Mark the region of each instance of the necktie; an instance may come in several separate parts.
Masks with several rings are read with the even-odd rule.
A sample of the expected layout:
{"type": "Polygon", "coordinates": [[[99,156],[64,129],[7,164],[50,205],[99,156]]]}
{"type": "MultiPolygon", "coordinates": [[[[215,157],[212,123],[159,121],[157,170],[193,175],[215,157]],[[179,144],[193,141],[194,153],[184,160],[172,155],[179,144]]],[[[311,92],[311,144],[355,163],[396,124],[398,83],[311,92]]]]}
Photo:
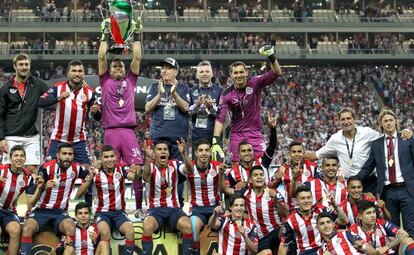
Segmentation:
{"type": "Polygon", "coordinates": [[[396,173],[395,166],[394,149],[393,138],[392,136],[388,136],[387,138],[388,142],[388,157],[387,155],[388,163],[388,168],[389,180],[391,183],[391,184],[396,182],[396,173]]]}

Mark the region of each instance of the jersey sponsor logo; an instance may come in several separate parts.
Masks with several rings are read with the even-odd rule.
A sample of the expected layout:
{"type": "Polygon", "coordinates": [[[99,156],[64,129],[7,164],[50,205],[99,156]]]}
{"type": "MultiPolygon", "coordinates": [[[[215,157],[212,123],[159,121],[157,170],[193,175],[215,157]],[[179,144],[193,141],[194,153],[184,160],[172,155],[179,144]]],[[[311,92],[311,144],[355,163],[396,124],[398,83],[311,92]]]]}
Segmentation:
{"type": "Polygon", "coordinates": [[[10,88],[9,91],[11,94],[15,94],[17,91],[18,90],[14,88],[10,88]]]}
{"type": "Polygon", "coordinates": [[[253,93],[253,89],[250,87],[246,87],[246,94],[249,95],[253,93]]]}

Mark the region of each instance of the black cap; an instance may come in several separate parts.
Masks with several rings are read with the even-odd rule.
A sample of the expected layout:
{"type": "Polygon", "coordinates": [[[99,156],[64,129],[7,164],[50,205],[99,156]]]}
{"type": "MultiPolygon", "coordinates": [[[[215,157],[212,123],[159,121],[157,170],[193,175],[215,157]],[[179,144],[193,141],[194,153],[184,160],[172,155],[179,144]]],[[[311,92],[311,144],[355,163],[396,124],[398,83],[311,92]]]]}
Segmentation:
{"type": "Polygon", "coordinates": [[[175,59],[171,58],[167,58],[163,60],[164,61],[159,62],[159,65],[167,64],[178,70],[179,68],[178,62],[175,59]]]}

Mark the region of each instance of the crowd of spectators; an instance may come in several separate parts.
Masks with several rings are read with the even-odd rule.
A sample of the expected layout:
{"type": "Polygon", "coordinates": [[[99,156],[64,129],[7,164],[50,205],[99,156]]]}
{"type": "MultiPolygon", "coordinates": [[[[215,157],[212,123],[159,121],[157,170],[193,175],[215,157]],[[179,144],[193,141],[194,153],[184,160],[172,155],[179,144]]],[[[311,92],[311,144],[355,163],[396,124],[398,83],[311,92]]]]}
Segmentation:
{"type": "MultiPolygon", "coordinates": [[[[282,77],[275,83],[266,88],[263,95],[262,105],[263,119],[267,111],[278,117],[277,129],[279,146],[273,163],[280,164],[287,157],[288,145],[292,140],[298,139],[306,145],[306,149],[312,150],[320,148],[331,135],[339,129],[335,114],[341,107],[349,106],[355,109],[358,115],[358,121],[360,125],[377,128],[377,118],[382,103],[378,101],[377,94],[373,88],[377,88],[385,103],[391,106],[401,118],[401,127],[414,128],[412,120],[414,116],[414,92],[413,87],[414,67],[399,67],[391,70],[388,66],[357,66],[353,67],[349,66],[336,67],[328,66],[305,66],[293,68],[285,68],[282,77]]],[[[87,126],[91,155],[96,155],[102,145],[102,129],[99,123],[92,121],[87,126]]],[[[195,69],[188,67],[181,67],[178,79],[183,83],[191,87],[197,82],[195,76],[195,69]]],[[[215,67],[213,82],[220,84],[225,87],[233,83],[228,78],[224,67],[215,67]]],[[[138,125],[137,133],[142,142],[148,125],[147,118],[142,112],[137,114],[138,125]]],[[[141,76],[151,78],[159,78],[158,70],[154,67],[142,67],[141,76]]],[[[44,118],[43,126],[46,139],[51,130],[52,116],[44,118]]],[[[251,75],[261,74],[264,69],[251,69],[251,75]]],[[[263,132],[268,132],[266,127],[263,132]]]]}

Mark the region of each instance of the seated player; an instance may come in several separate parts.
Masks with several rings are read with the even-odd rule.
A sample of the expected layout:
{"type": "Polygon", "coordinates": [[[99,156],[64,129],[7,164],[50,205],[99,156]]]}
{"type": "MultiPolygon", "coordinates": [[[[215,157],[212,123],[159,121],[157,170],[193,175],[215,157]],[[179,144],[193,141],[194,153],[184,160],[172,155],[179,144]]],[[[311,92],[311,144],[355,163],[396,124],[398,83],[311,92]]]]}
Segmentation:
{"type": "MultiPolygon", "coordinates": [[[[96,224],[90,224],[90,220],[91,208],[88,203],[84,202],[79,202],[75,208],[75,216],[77,221],[75,233],[75,242],[76,246],[74,247],[75,251],[74,255],[109,255],[107,246],[109,246],[109,243],[104,241],[100,242],[99,233],[96,224]]],[[[60,246],[56,250],[56,255],[64,255],[64,249],[66,245],[71,245],[72,240],[67,237],[63,237],[60,246]]]]}
{"type": "MultiPolygon", "coordinates": [[[[117,161],[115,152],[112,146],[108,145],[103,145],[101,152],[101,166],[96,165],[92,168],[87,179],[79,188],[77,193],[77,197],[82,196],[91,184],[95,198],[95,219],[102,241],[109,243],[111,239],[111,233],[114,228],[126,236],[125,246],[125,255],[132,255],[134,251],[135,247],[134,231],[132,223],[125,212],[126,207],[125,194],[125,179],[134,180],[139,178],[137,171],[138,167],[132,164],[128,173],[126,167],[116,163],[117,161]]],[[[109,245],[104,247],[109,254],[109,245]]]]}
{"type": "Polygon", "coordinates": [[[352,225],[350,229],[354,234],[360,236],[362,240],[372,245],[377,251],[376,255],[389,254],[393,254],[396,252],[392,249],[399,247],[400,254],[405,254],[414,255],[414,241],[410,238],[408,233],[391,222],[386,220],[379,220],[377,217],[376,207],[374,203],[366,200],[362,200],[358,202],[358,218],[359,222],[352,225]]]}
{"type": "Polygon", "coordinates": [[[225,216],[221,206],[217,206],[209,220],[209,225],[211,229],[219,232],[219,246],[218,255],[246,255],[248,254],[269,255],[273,253],[269,250],[264,250],[258,253],[258,238],[256,234],[256,227],[252,220],[243,218],[243,216],[245,209],[245,199],[243,195],[239,193],[237,193],[231,196],[229,207],[232,214],[225,216]]]}
{"type": "Polygon", "coordinates": [[[153,250],[152,234],[160,229],[167,223],[173,231],[178,231],[182,233],[182,255],[187,255],[191,254],[193,241],[191,221],[189,217],[184,214],[179,205],[177,188],[179,176],[178,170],[180,165],[176,160],[169,160],[170,153],[169,150],[169,143],[164,140],[156,140],[154,147],[154,153],[148,146],[146,149],[146,158],[142,177],[149,187],[149,208],[143,223],[142,246],[145,255],[151,255],[153,250]],[[151,160],[154,155],[154,161],[151,160]]]}
{"type": "Polygon", "coordinates": [[[200,250],[200,233],[212,214],[216,206],[220,204],[219,185],[219,170],[220,164],[219,162],[210,160],[211,152],[211,146],[209,140],[202,138],[195,143],[195,154],[196,158],[193,162],[185,152],[185,142],[183,138],[179,143],[177,140],[178,148],[184,158],[185,164],[180,166],[179,171],[188,179],[190,194],[190,200],[192,208],[192,214],[191,218],[195,220],[195,225],[193,225],[193,232],[195,237],[193,245],[193,255],[200,250]]]}
{"type": "Polygon", "coordinates": [[[70,197],[76,178],[84,179],[88,175],[88,171],[83,169],[79,164],[73,162],[74,154],[73,145],[66,143],[62,143],[58,145],[57,155],[57,159],[52,160],[45,163],[39,168],[39,174],[44,180],[44,184],[42,189],[28,190],[28,194],[32,194],[30,201],[30,206],[33,206],[37,202],[35,210],[31,212],[23,227],[21,243],[21,255],[30,255],[32,247],[32,236],[36,233],[44,230],[46,226],[51,226],[53,232],[57,235],[63,234],[72,240],[72,244],[65,247],[65,254],[69,254],[74,251],[75,244],[75,224],[67,211],[70,197]]]}
{"type": "Polygon", "coordinates": [[[323,212],[317,216],[317,227],[319,231],[322,238],[322,247],[318,251],[318,255],[329,254],[342,254],[359,255],[363,253],[370,255],[375,255],[376,251],[373,247],[364,241],[358,236],[354,234],[350,231],[336,231],[335,227],[335,223],[330,213],[323,212]]]}
{"type": "MultiPolygon", "coordinates": [[[[20,240],[21,236],[21,227],[19,219],[17,215],[16,208],[17,201],[19,197],[33,181],[30,172],[23,167],[25,162],[26,156],[24,148],[22,145],[16,145],[11,148],[9,156],[10,164],[0,165],[0,237],[2,232],[6,232],[9,236],[8,253],[10,255],[17,255],[19,251],[20,240]]],[[[37,178],[37,189],[41,189],[43,185],[43,178],[37,178]]]]}

